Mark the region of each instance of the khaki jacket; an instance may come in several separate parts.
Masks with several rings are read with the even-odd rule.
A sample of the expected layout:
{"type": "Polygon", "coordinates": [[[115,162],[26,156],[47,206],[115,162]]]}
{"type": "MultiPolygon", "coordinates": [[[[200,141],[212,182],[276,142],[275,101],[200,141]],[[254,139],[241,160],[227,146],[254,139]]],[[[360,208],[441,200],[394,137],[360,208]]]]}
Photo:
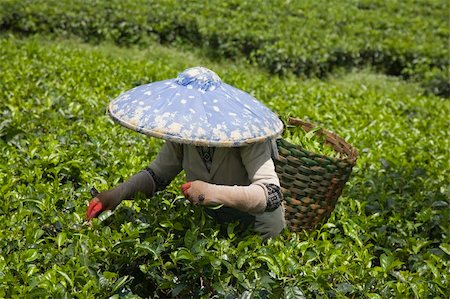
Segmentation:
{"type": "Polygon", "coordinates": [[[221,147],[215,148],[210,171],[208,170],[195,146],[166,141],[161,150],[155,159],[150,165],[150,167],[158,177],[166,181],[172,181],[179,172],[185,171],[187,181],[201,180],[210,183],[224,185],[235,185],[246,186],[252,184],[256,184],[271,183],[279,186],[279,182],[271,155],[271,146],[269,141],[261,143],[257,143],[242,147],[228,148],[221,147]]]}
{"type": "MultiPolygon", "coordinates": [[[[155,159],[150,165],[150,167],[158,177],[167,182],[172,181],[179,172],[185,171],[187,181],[201,180],[210,183],[222,185],[235,185],[246,186],[252,184],[257,184],[262,186],[266,192],[267,197],[267,189],[263,184],[274,184],[279,186],[279,180],[275,170],[274,164],[271,158],[271,146],[270,141],[261,143],[257,143],[242,147],[230,148],[215,148],[210,170],[209,172],[196,147],[191,145],[184,145],[166,141],[161,150],[155,159]]],[[[241,212],[232,208],[223,207],[218,210],[208,210],[214,217],[220,221],[233,221],[238,219],[242,222],[251,215],[254,219],[254,227],[256,231],[260,233],[264,239],[278,235],[286,225],[284,217],[284,208],[281,206],[275,210],[258,214],[241,212]]]]}

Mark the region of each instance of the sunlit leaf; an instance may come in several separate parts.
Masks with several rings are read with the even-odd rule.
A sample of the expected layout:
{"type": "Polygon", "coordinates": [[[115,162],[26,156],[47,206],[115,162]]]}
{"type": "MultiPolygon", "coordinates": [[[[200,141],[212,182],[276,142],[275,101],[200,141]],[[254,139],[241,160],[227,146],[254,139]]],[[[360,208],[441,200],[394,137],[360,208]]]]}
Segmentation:
{"type": "Polygon", "coordinates": [[[446,243],[441,243],[439,246],[440,249],[444,251],[447,255],[450,255],[450,244],[446,243]]]}
{"type": "Polygon", "coordinates": [[[306,298],[300,288],[296,286],[288,286],[284,288],[284,298],[287,299],[302,299],[306,298]]]}

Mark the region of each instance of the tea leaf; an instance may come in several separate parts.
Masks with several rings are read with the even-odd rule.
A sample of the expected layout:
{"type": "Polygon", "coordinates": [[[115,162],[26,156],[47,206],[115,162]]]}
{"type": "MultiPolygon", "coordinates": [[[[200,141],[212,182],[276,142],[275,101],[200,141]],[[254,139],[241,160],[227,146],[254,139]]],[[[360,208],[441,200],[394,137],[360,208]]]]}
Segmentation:
{"type": "Polygon", "coordinates": [[[287,299],[302,299],[306,298],[301,290],[296,286],[288,286],[284,288],[284,298],[287,299]]]}
{"type": "Polygon", "coordinates": [[[444,251],[447,255],[450,255],[450,244],[445,243],[441,243],[439,246],[440,249],[444,251]]]}

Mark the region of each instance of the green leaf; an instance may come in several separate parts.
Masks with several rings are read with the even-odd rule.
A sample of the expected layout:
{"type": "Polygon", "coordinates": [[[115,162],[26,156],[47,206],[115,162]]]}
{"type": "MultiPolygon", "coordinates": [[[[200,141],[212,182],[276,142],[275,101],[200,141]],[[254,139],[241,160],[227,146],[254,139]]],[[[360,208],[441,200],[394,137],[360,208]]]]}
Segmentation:
{"type": "Polygon", "coordinates": [[[107,219],[113,215],[114,215],[114,211],[108,210],[103,212],[98,216],[99,221],[102,222],[103,222],[107,219]]]}
{"type": "Polygon", "coordinates": [[[437,209],[448,209],[449,207],[449,203],[445,201],[436,201],[432,203],[432,208],[437,209]]]}
{"type": "Polygon", "coordinates": [[[348,219],[347,221],[343,223],[343,227],[346,234],[347,235],[351,237],[358,245],[358,246],[363,247],[363,243],[359,235],[360,227],[353,221],[348,219]]]}
{"type": "Polygon", "coordinates": [[[329,228],[334,228],[337,226],[333,223],[328,222],[324,224],[323,227],[328,229],[329,228]]]}
{"type": "Polygon", "coordinates": [[[305,134],[305,139],[309,140],[313,138],[316,134],[317,132],[321,130],[321,128],[319,127],[315,127],[305,134]]]}
{"type": "Polygon", "coordinates": [[[64,232],[62,232],[58,234],[57,239],[57,243],[59,249],[65,242],[67,238],[67,234],[64,232]]]}
{"type": "Polygon", "coordinates": [[[426,263],[428,267],[429,267],[435,278],[440,278],[441,276],[441,272],[438,270],[433,261],[429,260],[425,260],[426,263]]]}
{"type": "Polygon", "coordinates": [[[264,261],[272,272],[276,275],[279,276],[281,275],[281,270],[277,261],[272,256],[266,255],[260,255],[255,258],[258,260],[264,261]]]}
{"type": "Polygon", "coordinates": [[[336,290],[340,293],[344,294],[348,294],[352,292],[354,290],[354,286],[352,284],[348,283],[340,283],[336,285],[336,290]]]}
{"type": "Polygon", "coordinates": [[[120,277],[114,284],[112,288],[112,292],[115,293],[119,291],[127,282],[131,280],[128,275],[126,276],[120,277]]]}
{"type": "Polygon", "coordinates": [[[179,222],[176,222],[173,227],[175,227],[173,228],[179,231],[183,231],[184,229],[183,225],[179,222]]]}
{"type": "Polygon", "coordinates": [[[171,256],[173,261],[176,263],[177,261],[184,260],[194,260],[194,257],[190,252],[185,249],[182,249],[172,252],[171,256]]]}
{"type": "Polygon", "coordinates": [[[152,254],[154,259],[156,260],[159,256],[155,249],[154,248],[150,246],[151,245],[147,243],[143,243],[141,244],[136,244],[135,247],[138,251],[144,251],[144,252],[152,254]]]}
{"type": "Polygon", "coordinates": [[[220,205],[210,206],[206,206],[207,208],[213,210],[217,210],[223,207],[225,205],[223,204],[218,204],[220,205]]]}
{"type": "Polygon", "coordinates": [[[171,228],[173,227],[173,223],[169,221],[163,221],[165,222],[161,222],[160,225],[161,227],[166,228],[171,228]]]}
{"type": "Polygon", "coordinates": [[[447,255],[450,255],[450,244],[446,243],[441,243],[439,246],[440,249],[444,251],[447,255]]]}
{"type": "Polygon", "coordinates": [[[118,274],[113,272],[105,271],[104,270],[103,275],[104,277],[109,280],[113,280],[117,278],[118,274]]]}
{"type": "Polygon", "coordinates": [[[382,254],[380,257],[380,264],[382,268],[385,272],[388,272],[397,267],[402,265],[404,263],[400,261],[395,259],[395,258],[392,254],[386,255],[387,254],[382,254]]]}
{"type": "Polygon", "coordinates": [[[123,247],[125,248],[130,247],[134,247],[137,241],[136,239],[128,239],[120,242],[115,243],[112,248],[115,249],[121,248],[123,247]]]}
{"type": "Polygon", "coordinates": [[[189,286],[184,283],[180,283],[176,285],[175,286],[172,290],[171,295],[171,296],[175,298],[176,297],[184,290],[189,286]]]}
{"type": "Polygon", "coordinates": [[[392,264],[395,259],[392,255],[381,254],[383,255],[380,256],[380,264],[382,268],[385,272],[388,272],[390,269],[392,264]]]}
{"type": "Polygon", "coordinates": [[[189,229],[185,232],[184,239],[184,245],[188,248],[192,248],[192,247],[197,240],[198,228],[197,226],[197,228],[193,228],[189,229]]]}
{"type": "Polygon", "coordinates": [[[253,298],[253,292],[247,290],[245,291],[241,294],[239,298],[242,299],[249,299],[253,298]]]}
{"type": "Polygon", "coordinates": [[[298,286],[286,286],[284,289],[284,299],[304,299],[306,298],[304,294],[298,286]]]}
{"type": "Polygon", "coordinates": [[[61,270],[57,269],[56,271],[61,275],[62,275],[72,288],[74,287],[74,283],[72,279],[69,277],[67,273],[66,273],[61,270]]]}
{"type": "Polygon", "coordinates": [[[34,249],[28,249],[23,253],[22,258],[26,263],[32,262],[38,259],[40,255],[39,254],[38,250],[34,249]]]}

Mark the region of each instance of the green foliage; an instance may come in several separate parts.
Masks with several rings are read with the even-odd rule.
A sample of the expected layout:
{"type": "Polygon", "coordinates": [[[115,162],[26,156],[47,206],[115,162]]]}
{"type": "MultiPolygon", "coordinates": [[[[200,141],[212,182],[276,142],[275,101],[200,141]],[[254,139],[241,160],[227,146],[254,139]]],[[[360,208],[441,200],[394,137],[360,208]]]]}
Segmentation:
{"type": "Polygon", "coordinates": [[[425,95],[419,86],[368,72],[352,73],[324,81],[314,80],[302,81],[290,75],[284,78],[269,75],[246,64],[220,64],[154,45],[145,51],[108,45],[91,46],[72,41],[51,41],[40,36],[24,39],[9,35],[0,38],[0,185],[0,297],[13,298],[35,297],[118,298],[160,297],[325,298],[431,298],[448,297],[450,244],[448,233],[449,214],[448,129],[449,102],[439,97],[425,95]],[[228,83],[250,92],[278,113],[291,115],[311,121],[344,137],[359,150],[361,155],[350,181],[328,222],[313,232],[293,233],[288,231],[264,244],[259,237],[234,225],[222,228],[215,225],[200,208],[191,206],[180,197],[181,174],[168,188],[150,200],[140,199],[125,202],[113,212],[105,213],[89,225],[84,224],[90,188],[107,189],[147,166],[159,149],[161,141],[132,132],[113,123],[105,114],[106,103],[121,92],[139,84],[174,77],[186,67],[202,64],[214,70],[228,83]]]}
{"type": "Polygon", "coordinates": [[[50,33],[64,36],[75,35],[86,41],[96,42],[104,40],[113,41],[120,45],[136,45],[147,46],[155,42],[175,44],[185,43],[204,48],[212,57],[231,58],[243,56],[253,63],[276,74],[293,73],[297,75],[323,77],[337,69],[371,66],[386,74],[409,78],[422,84],[429,91],[437,95],[450,97],[450,86],[448,78],[449,57],[448,38],[449,34],[447,1],[438,0],[428,1],[419,0],[405,1],[358,1],[350,0],[335,2],[321,0],[295,1],[274,0],[220,1],[191,1],[185,4],[174,1],[118,0],[102,1],[39,0],[8,0],[0,2],[0,30],[27,33],[50,33]]]}
{"type": "Polygon", "coordinates": [[[290,125],[285,122],[285,129],[282,136],[285,140],[296,145],[300,146],[304,149],[310,152],[334,158],[341,159],[345,158],[347,156],[345,154],[334,151],[331,145],[325,143],[326,140],[325,135],[320,132],[323,129],[320,127],[316,127],[307,132],[303,128],[296,126],[290,125]]]}

